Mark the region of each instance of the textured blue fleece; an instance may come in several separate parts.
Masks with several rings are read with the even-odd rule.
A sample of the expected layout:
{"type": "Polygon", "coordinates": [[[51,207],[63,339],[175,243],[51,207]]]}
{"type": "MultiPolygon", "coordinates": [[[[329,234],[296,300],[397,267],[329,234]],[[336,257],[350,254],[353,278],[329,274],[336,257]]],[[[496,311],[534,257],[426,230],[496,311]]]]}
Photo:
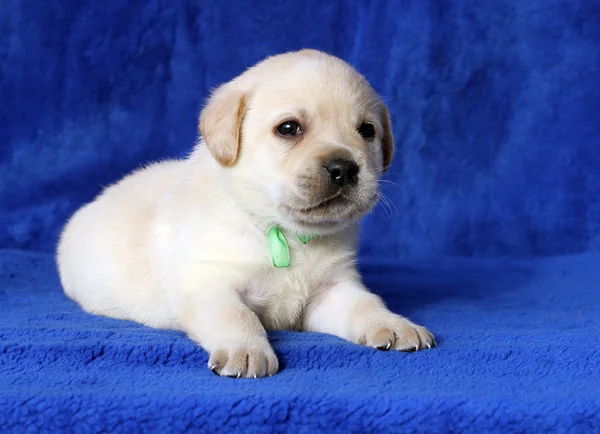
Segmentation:
{"type": "Polygon", "coordinates": [[[600,1],[517,0],[457,1],[440,0],[330,1],[239,0],[200,1],[185,0],[109,1],[16,0],[3,2],[0,14],[0,207],[0,246],[51,251],[64,220],[84,201],[92,198],[101,187],[148,160],[187,154],[196,138],[196,117],[210,88],[228,80],[267,55],[303,47],[321,48],[343,57],[363,72],[385,99],[393,116],[398,152],[384,190],[394,204],[391,220],[381,206],[364,224],[371,230],[395,235],[364,241],[364,254],[395,258],[401,255],[425,257],[433,255],[519,256],[563,254],[600,250],[600,1]]]}
{"type": "Polygon", "coordinates": [[[86,315],[61,293],[50,255],[17,251],[0,252],[0,426],[3,432],[33,430],[89,432],[163,432],[196,429],[225,432],[443,432],[596,432],[600,427],[600,291],[599,254],[541,260],[466,260],[454,259],[364,264],[367,283],[386,298],[391,308],[429,326],[439,339],[438,348],[416,353],[380,352],[319,333],[274,332],[271,337],[283,367],[275,377],[253,380],[220,378],[207,370],[207,354],[179,332],[155,330],[134,323],[86,315]]]}
{"type": "Polygon", "coordinates": [[[0,431],[113,432],[205,430],[262,431],[519,432],[599,432],[600,426],[600,2],[596,0],[303,0],[218,0],[2,0],[0,7],[0,431]],[[273,333],[272,337],[284,367],[278,376],[256,382],[216,378],[205,368],[206,354],[181,334],[87,315],[62,295],[51,257],[64,219],[107,184],[147,161],[187,155],[196,137],[196,117],[210,88],[228,80],[264,56],[302,47],[321,48],[344,58],[361,70],[385,99],[393,116],[397,153],[383,187],[392,208],[379,207],[365,219],[361,256],[367,282],[387,298],[392,308],[428,326],[440,340],[438,349],[415,354],[379,353],[322,334],[273,333]]]}

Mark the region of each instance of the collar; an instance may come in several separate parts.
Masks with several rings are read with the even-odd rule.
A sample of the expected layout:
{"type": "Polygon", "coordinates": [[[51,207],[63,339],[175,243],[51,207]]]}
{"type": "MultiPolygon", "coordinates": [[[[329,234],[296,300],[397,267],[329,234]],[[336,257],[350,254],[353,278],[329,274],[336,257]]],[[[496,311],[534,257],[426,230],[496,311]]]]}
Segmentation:
{"type": "MultiPolygon", "coordinates": [[[[278,268],[287,268],[291,263],[291,258],[288,243],[279,226],[273,226],[268,233],[268,237],[270,252],[273,263],[274,266],[278,268]]],[[[302,235],[296,234],[299,240],[304,244],[314,239],[318,238],[318,235],[302,235]]]]}

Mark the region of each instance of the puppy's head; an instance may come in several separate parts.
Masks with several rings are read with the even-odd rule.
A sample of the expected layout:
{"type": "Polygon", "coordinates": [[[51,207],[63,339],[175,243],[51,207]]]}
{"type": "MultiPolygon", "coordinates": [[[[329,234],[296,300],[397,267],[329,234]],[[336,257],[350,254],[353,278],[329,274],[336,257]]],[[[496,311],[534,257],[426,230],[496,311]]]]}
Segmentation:
{"type": "Polygon", "coordinates": [[[251,68],[232,81],[219,87],[213,94],[201,114],[199,126],[203,140],[212,155],[222,168],[223,180],[232,196],[250,213],[263,220],[266,225],[277,224],[302,234],[320,234],[334,232],[356,221],[373,207],[378,198],[380,177],[390,164],[394,147],[388,111],[367,81],[348,64],[337,58],[311,49],[271,57],[251,68]]]}

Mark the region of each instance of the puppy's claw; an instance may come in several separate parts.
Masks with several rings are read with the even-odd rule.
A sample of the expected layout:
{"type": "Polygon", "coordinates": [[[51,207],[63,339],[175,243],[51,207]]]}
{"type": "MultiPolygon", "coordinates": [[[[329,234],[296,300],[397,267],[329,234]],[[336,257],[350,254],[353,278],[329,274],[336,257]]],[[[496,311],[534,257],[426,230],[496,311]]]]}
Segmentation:
{"type": "Polygon", "coordinates": [[[391,347],[391,342],[388,342],[387,345],[381,345],[376,348],[379,350],[384,351],[388,351],[391,347]]]}

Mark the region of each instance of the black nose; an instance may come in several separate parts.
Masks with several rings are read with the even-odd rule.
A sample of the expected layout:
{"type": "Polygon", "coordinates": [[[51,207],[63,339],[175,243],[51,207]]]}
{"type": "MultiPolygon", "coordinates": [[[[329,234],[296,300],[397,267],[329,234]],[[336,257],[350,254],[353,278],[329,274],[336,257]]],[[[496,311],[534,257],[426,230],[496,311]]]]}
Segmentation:
{"type": "Polygon", "coordinates": [[[332,159],[326,163],[324,167],[328,171],[330,175],[329,179],[334,183],[340,186],[344,186],[356,181],[359,170],[358,165],[354,161],[346,159],[332,159]]]}

